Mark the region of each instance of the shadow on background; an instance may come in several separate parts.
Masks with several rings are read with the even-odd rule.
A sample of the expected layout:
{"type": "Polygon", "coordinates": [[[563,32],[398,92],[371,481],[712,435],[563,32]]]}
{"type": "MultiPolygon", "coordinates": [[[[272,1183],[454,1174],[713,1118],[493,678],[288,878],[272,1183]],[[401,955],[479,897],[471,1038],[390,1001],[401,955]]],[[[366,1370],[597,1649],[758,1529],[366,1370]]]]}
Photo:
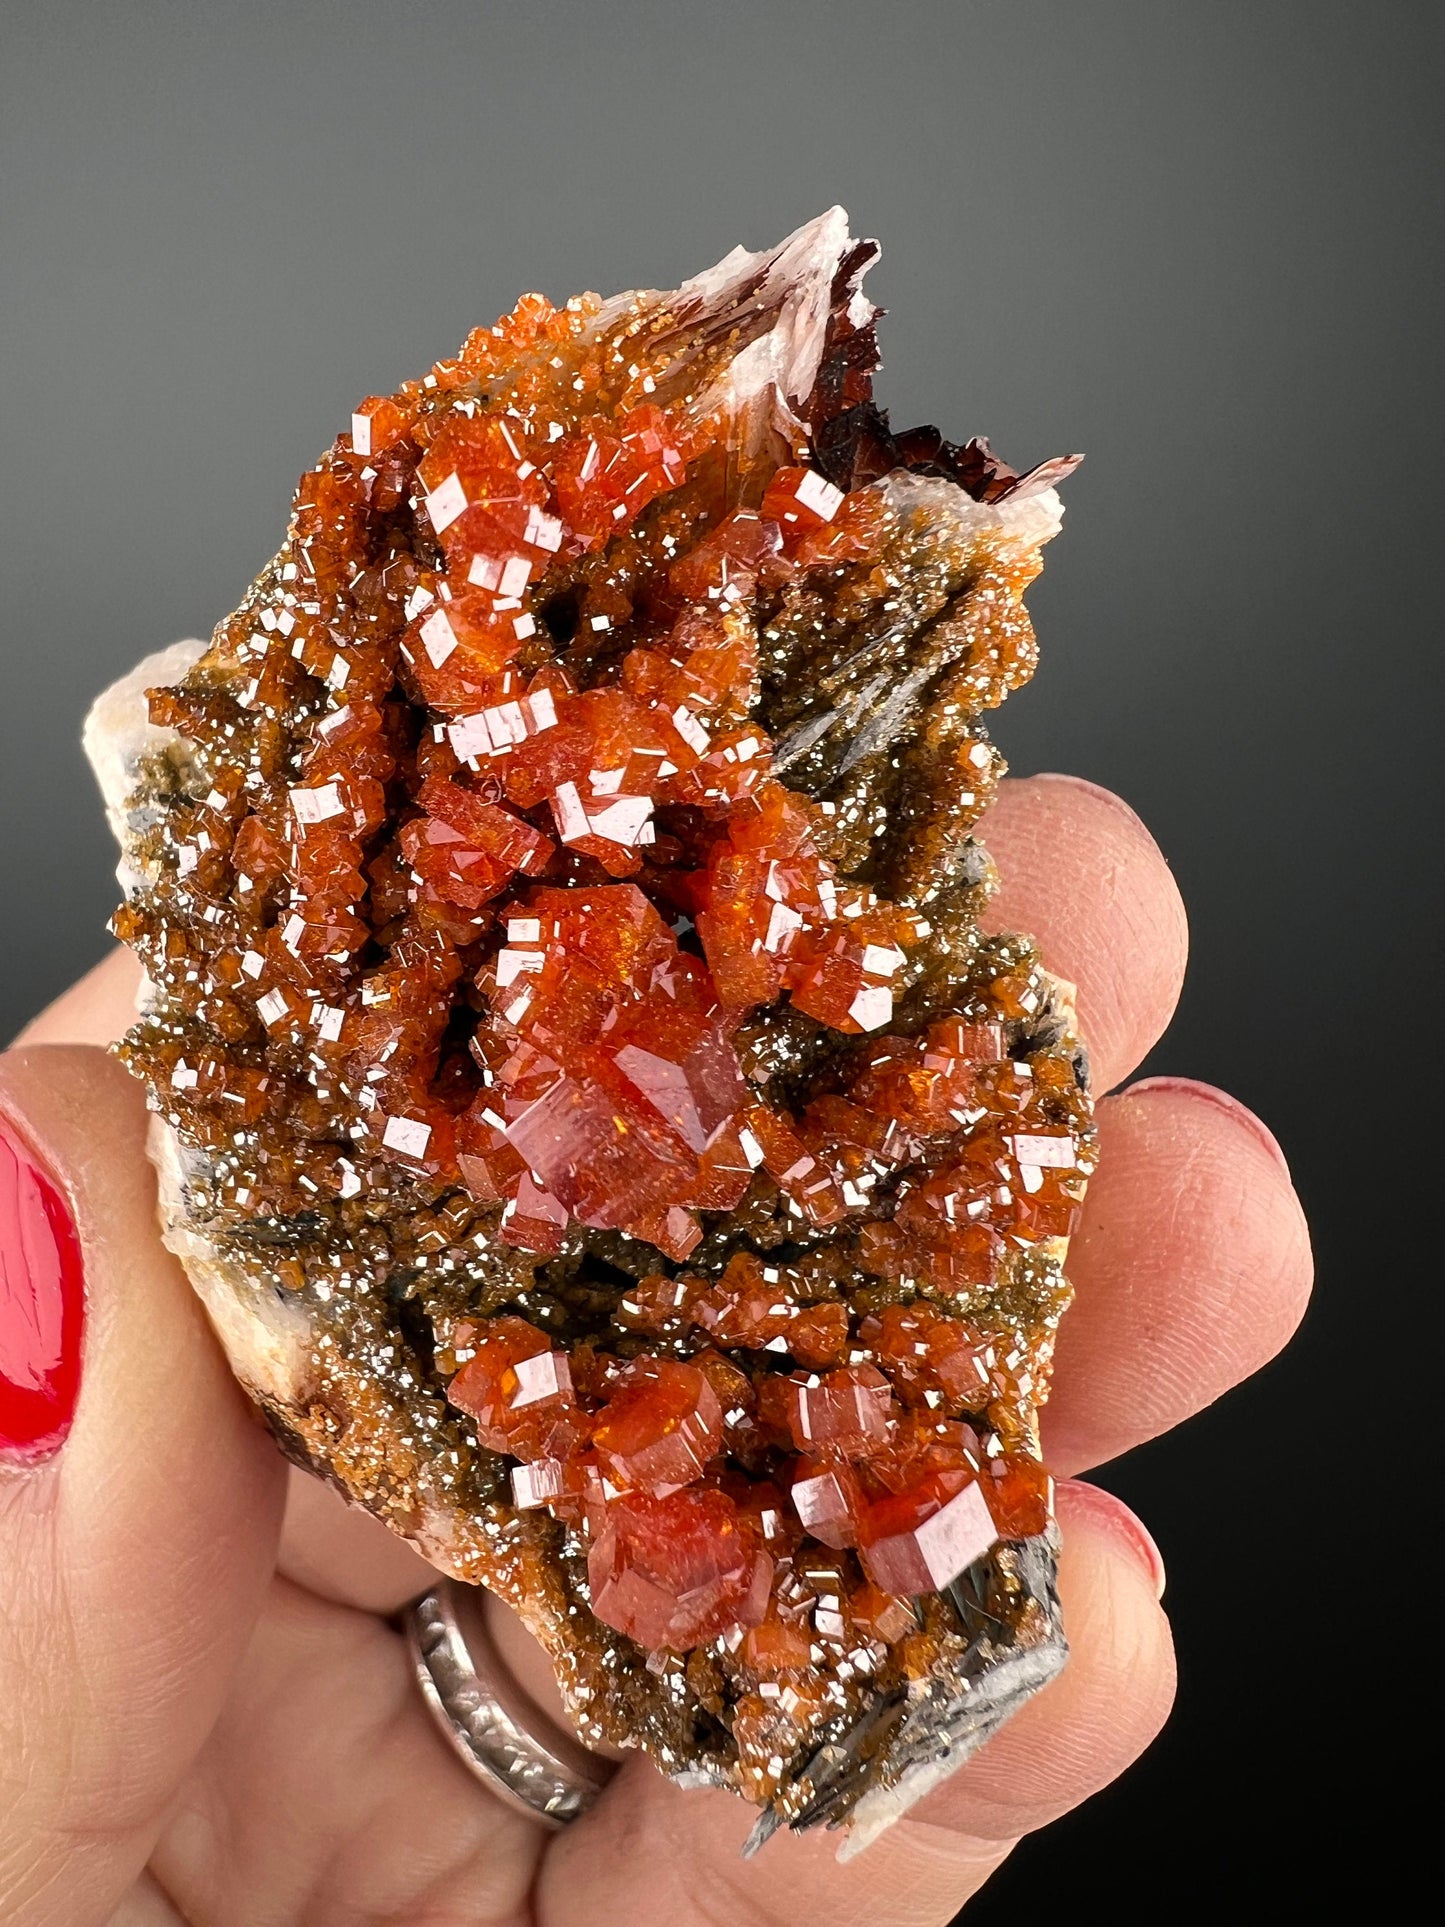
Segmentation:
{"type": "Polygon", "coordinates": [[[889,307],[881,395],[898,417],[991,436],[1014,463],[1088,450],[1032,606],[1045,650],[1038,684],[1009,704],[996,733],[1018,771],[1066,767],[1120,790],[1153,826],[1190,904],[1196,951],[1182,1011],[1152,1063],[1229,1086],[1268,1119],[1294,1162],[1321,1254],[1318,1306],[1289,1356],[1192,1425],[1104,1475],[1151,1521],[1166,1558],[1182,1667],[1178,1713],[1162,1742],[1122,1784],[1022,1851],[968,1920],[1054,1905],[1141,1923],[1218,1905],[1256,1920],[1301,1897],[1306,1857],[1340,1799],[1363,1840],[1371,1692],[1355,1675],[1400,1606],[1370,1562],[1376,1532],[1398,1526],[1414,1449],[1372,1399],[1381,1347],[1429,1288],[1405,1244],[1435,1152],[1422,1064],[1439,934],[1421,830],[1439,769],[1434,555],[1442,275],[1428,245],[1439,160],[1440,14],[1411,4],[890,4],[277,6],[129,5],[107,10],[58,3],[6,21],[0,75],[0,203],[4,267],[0,474],[4,949],[0,1020],[8,1032],[103,951],[112,857],[76,740],[89,695],[150,648],[213,625],[280,540],[290,486],[367,392],[387,391],[535,285],[553,294],[675,282],[741,241],[760,247],[836,199],[886,248],[869,289],[889,307]]]}

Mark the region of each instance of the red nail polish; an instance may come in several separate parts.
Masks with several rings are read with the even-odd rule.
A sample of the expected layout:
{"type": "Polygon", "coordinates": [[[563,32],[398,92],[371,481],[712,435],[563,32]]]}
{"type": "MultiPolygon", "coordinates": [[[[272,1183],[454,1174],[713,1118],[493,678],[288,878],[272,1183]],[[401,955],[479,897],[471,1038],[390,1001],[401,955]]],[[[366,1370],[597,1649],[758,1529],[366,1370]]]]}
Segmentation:
{"type": "Polygon", "coordinates": [[[1156,1541],[1138,1516],[1121,1500],[1107,1490],[1084,1481],[1073,1479],[1060,1482],[1057,1495],[1064,1510],[1081,1510],[1088,1513],[1108,1531],[1124,1542],[1148,1572],[1157,1599],[1162,1600],[1167,1582],[1163,1558],[1156,1541]]]}
{"type": "Polygon", "coordinates": [[[58,1449],[69,1432],[78,1398],[84,1305],[83,1263],[78,1235],[64,1195],[5,1120],[0,1117],[0,1455],[32,1460],[58,1449]]]}

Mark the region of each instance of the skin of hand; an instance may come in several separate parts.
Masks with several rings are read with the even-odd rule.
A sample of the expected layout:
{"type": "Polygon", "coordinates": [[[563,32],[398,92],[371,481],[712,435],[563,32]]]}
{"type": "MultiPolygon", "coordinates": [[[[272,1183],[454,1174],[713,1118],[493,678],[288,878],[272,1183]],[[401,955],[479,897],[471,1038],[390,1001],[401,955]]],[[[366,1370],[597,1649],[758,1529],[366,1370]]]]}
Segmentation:
{"type": "MultiPolygon", "coordinates": [[[[590,1815],[556,1835],[498,1805],[452,1756],[423,1705],[389,1614],[428,1587],[429,1570],[412,1550],[319,1483],[288,1470],[231,1377],[198,1303],[157,1234],[141,1091],[103,1048],[126,1028],[138,977],[133,960],[118,952],[34,1022],[0,1063],[0,1118],[68,1200],[83,1251],[87,1312],[79,1406],[62,1448],[33,1463],[0,1460],[0,1920],[7,1927],[156,1927],[177,1921],[243,1927],[711,1927],[858,1919],[877,1927],[941,1927],[1020,1840],[1107,1784],[1144,1750],[1167,1716],[1175,1682],[1159,1552],[1127,1507],[1077,1476],[1183,1421],[1273,1356],[1302,1316],[1312,1275],[1308,1235],[1282,1154],[1264,1125],[1225,1094],[1181,1078],[1148,1078],[1100,1102],[1102,1158],[1069,1267],[1077,1296],[1061,1335],[1044,1448],[1060,1480],[1061,1579],[1071,1662],[981,1753],[860,1856],[840,1865],[834,1836],[777,1837],[755,1861],[739,1857],[753,1812],[729,1794],[685,1793],[630,1756],[590,1815]]],[[[981,832],[1004,878],[990,921],[1037,935],[1052,969],[1076,983],[1099,1091],[1117,1090],[1166,1028],[1184,975],[1186,921],[1168,868],[1140,821],[1118,798],[1074,778],[1008,781],[981,832]]],[[[518,1622],[492,1601],[494,1631],[518,1677],[540,1704],[556,1704],[548,1664],[518,1622]]]]}

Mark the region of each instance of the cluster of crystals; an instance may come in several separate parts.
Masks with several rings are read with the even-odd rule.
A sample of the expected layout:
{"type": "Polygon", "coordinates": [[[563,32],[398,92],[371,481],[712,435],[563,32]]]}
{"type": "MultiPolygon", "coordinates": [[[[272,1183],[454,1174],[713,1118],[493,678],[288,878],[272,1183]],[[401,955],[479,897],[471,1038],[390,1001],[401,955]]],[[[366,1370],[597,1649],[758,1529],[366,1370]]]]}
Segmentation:
{"type": "Polygon", "coordinates": [[[908,954],[929,934],[925,918],[840,879],[818,847],[818,809],[769,774],[770,739],[752,717],[759,696],[758,596],[868,560],[888,518],[875,488],[843,492],[810,467],[759,459],[744,507],[725,421],[641,398],[657,384],[614,340],[606,358],[588,336],[596,304],[527,302],[425,380],[364,404],[329,457],[300,483],[289,545],[218,639],[209,670],[152,696],[152,718],[207,744],[211,789],[170,825],[177,917],[163,901],[122,911],[120,929],[146,953],[153,977],[194,1021],[148,1040],[170,1058],[165,1099],[187,1135],[225,1147],[238,1129],[278,1109],[336,1152],[307,1162],[274,1145],[243,1187],[246,1207],[358,1193],[387,1165],[504,1205],[501,1239],[544,1256],[558,1251],[569,1224],[622,1229],[681,1260],[702,1235],[696,1212],[733,1206],[761,1164],[815,1225],[845,1208],[786,1117],[747,1092],[730,1038],[747,1014],[782,999],[843,1037],[885,1031],[908,954]],[[488,1014],[467,1041],[452,1024],[457,1006],[488,1014]],[[606,669],[579,688],[577,665],[606,669]]]}
{"type": "Polygon", "coordinates": [[[590,1344],[565,1348],[520,1316],[460,1322],[452,1335],[450,1400],[473,1418],[481,1445],[514,1458],[513,1497],[518,1508],[545,1507],[584,1537],[593,1612],[652,1652],[682,1652],[719,1639],[748,1691],[782,1680],[799,1708],[819,1689],[815,1674],[829,1646],[888,1645],[918,1628],[910,1598],[939,1590],[1003,1540],[1038,1534],[1050,1518],[1050,1478],[1034,1455],[1006,1450],[988,1415],[995,1405],[1013,1409],[1034,1390],[1018,1347],[924,1303],[890,1306],[853,1322],[840,1302],[801,1308],[780,1289],[779,1272],[751,1254],[737,1254],[719,1279],[654,1276],[627,1298],[621,1317],[658,1340],[689,1326],[701,1348],[685,1358],[662,1352],[625,1359],[590,1344]],[[787,1373],[749,1371],[748,1355],[774,1348],[812,1364],[787,1373]]]}
{"type": "MultiPolygon", "coordinates": [[[[839,882],[816,848],[807,808],[768,775],[768,738],[748,715],[757,698],[757,644],[748,609],[760,569],[818,567],[818,537],[837,520],[845,498],[809,469],[773,475],[758,510],[732,509],[668,566],[650,605],[667,634],[626,651],[609,683],[580,690],[554,661],[525,679],[510,665],[534,618],[511,613],[541,555],[479,553],[503,502],[514,503],[511,540],[585,546],[615,534],[684,477],[678,436],[655,406],[626,415],[616,436],[561,437],[553,455],[492,418],[463,423],[433,443],[420,470],[431,516],[469,589],[430,584],[401,650],[437,723],[417,762],[428,771],[401,839],[417,922],[464,949],[506,904],[505,941],[475,979],[490,1014],[472,1042],[483,1090],[460,1117],[417,1084],[373,1081],[374,1116],[350,1119],[352,1140],[372,1138],[437,1178],[458,1174],[479,1199],[505,1201],[501,1237],[543,1255],[557,1252],[568,1223],[623,1230],[683,1259],[701,1236],[697,1210],[732,1208],[786,1123],[770,1113],[750,1135],[743,1115],[755,1109],[729,1039],[742,1016],[781,997],[847,1035],[881,1028],[893,1013],[891,981],[927,924],[839,882]],[[672,916],[671,928],[639,886],[579,883],[643,875],[672,916]],[[695,929],[701,959],[679,948],[678,934],[695,929]],[[526,887],[542,876],[566,877],[570,889],[526,887]]],[[[594,636],[613,626],[606,613],[585,616],[594,636]]]]}
{"type": "MultiPolygon", "coordinates": [[[[475,1418],[480,1443],[521,1461],[512,1478],[518,1507],[542,1506],[586,1536],[593,1611],[649,1649],[683,1650],[722,1636],[760,1679],[816,1665],[818,1593],[800,1587],[797,1561],[836,1553],[830,1594],[900,1632],[914,1623],[902,1602],[948,1583],[998,1542],[1042,1531],[1049,1512],[1049,1482],[1020,1418],[1042,1397],[1038,1358],[1005,1330],[986,1331],[919,1295],[857,1316],[836,1280],[739,1250],[718,1276],[657,1271],[620,1299],[613,1326],[657,1348],[628,1360],[591,1342],[570,1352],[517,1316],[459,1325],[450,1400],[475,1418]]],[[[642,961],[668,986],[660,1011],[608,1032],[584,1026],[608,1054],[602,1063],[571,1039],[565,1120],[542,1133],[536,1155],[551,1156],[605,1103],[610,1079],[652,1077],[690,1131],[708,1204],[735,1205],[760,1160],[817,1227],[860,1221],[851,1263],[868,1274],[956,1299],[995,1280],[1005,1255],[1072,1232],[1089,1164],[1080,1104],[1066,1061],[1049,1053],[1009,1058],[1002,1024],[941,1020],[914,1037],[887,1036],[860,1054],[844,1093],[815,1097],[787,1127],[748,1099],[694,990],[696,964],[672,949],[657,917],[642,961]],[[687,1025],[687,1049],[649,1050],[667,1023],[687,1025]],[[873,1216],[880,1185],[892,1192],[893,1218],[873,1216]]],[[[570,991],[571,976],[544,961],[514,976],[533,1000],[506,1025],[570,991]]],[[[592,1154],[580,1161],[603,1198],[628,1196],[620,1160],[604,1163],[606,1136],[591,1122],[592,1154]]],[[[584,893],[557,893],[550,918],[590,914],[584,893]]],[[[646,928],[647,906],[638,892],[631,930],[646,928]]],[[[519,936],[545,958],[540,927],[519,936]]],[[[494,1157],[506,1147],[498,1117],[494,1157]]]]}
{"type": "Polygon", "coordinates": [[[516,1509],[551,1512],[584,1551],[594,1614],[658,1658],[716,1648],[732,1671],[731,1727],[745,1766],[769,1784],[839,1678],[896,1662],[921,1635],[918,1605],[997,1544],[1043,1530],[1050,1496],[1032,1430],[1052,1333],[1043,1314],[1091,1164],[1090,1112],[1065,1048],[1033,1038],[1049,993],[1027,946],[979,942],[965,907],[946,940],[929,922],[995,774],[976,714],[1029,675],[1034,643],[1020,599],[1037,557],[1008,549],[960,564],[876,479],[835,486],[805,444],[740,429],[710,384],[738,343],[720,332],[681,351],[668,315],[530,298],[422,380],[368,402],[298,491],[288,543],[189,677],[151,695],[151,719],[186,738],[192,760],[151,774],[165,805],[138,843],[153,878],[116,920],[143,956],[157,997],[125,1048],[183,1139],[209,1148],[216,1221],[273,1224],[267,1275],[355,1300],[337,1352],[370,1331],[363,1394],[394,1368],[397,1396],[427,1406],[413,1446],[437,1446],[442,1384],[481,1448],[511,1461],[516,1509]],[[928,726],[892,901],[850,875],[882,815],[869,765],[839,804],[783,782],[794,753],[759,722],[783,604],[804,613],[860,703],[894,677],[921,624],[948,679],[928,726]],[[395,1345],[384,1286],[463,1244],[513,1265],[482,1313],[424,1301],[438,1344],[417,1350],[395,1345]],[[569,1326],[556,1304],[523,1318],[549,1261],[586,1257],[592,1239],[632,1267],[636,1286],[569,1326]],[[794,1101],[770,1088],[756,1033],[782,1012],[823,1070],[794,1101]],[[858,667],[851,637],[868,610],[882,611],[878,658],[858,667]],[[1023,1311],[998,1308],[1032,1259],[1047,1281],[1023,1311]],[[899,619],[910,567],[930,585],[899,619]]]}

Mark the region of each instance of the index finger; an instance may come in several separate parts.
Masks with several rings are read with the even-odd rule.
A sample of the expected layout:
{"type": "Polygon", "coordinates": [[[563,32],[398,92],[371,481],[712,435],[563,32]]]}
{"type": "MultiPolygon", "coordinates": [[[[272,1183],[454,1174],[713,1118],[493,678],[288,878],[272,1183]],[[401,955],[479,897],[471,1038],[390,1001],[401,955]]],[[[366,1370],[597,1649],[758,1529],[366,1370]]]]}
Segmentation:
{"type": "Polygon", "coordinates": [[[1048,774],[1005,781],[978,832],[995,861],[1002,881],[983,922],[990,930],[1023,932],[1037,941],[1048,970],[1076,985],[1080,1032],[1090,1056],[1095,1090],[1108,1091],[1130,1074],[1164,1033],[1180,996],[1188,950],[1187,921],[1182,900],[1166,860],[1146,826],[1124,800],[1100,786],[1070,775],[1048,774]]]}

